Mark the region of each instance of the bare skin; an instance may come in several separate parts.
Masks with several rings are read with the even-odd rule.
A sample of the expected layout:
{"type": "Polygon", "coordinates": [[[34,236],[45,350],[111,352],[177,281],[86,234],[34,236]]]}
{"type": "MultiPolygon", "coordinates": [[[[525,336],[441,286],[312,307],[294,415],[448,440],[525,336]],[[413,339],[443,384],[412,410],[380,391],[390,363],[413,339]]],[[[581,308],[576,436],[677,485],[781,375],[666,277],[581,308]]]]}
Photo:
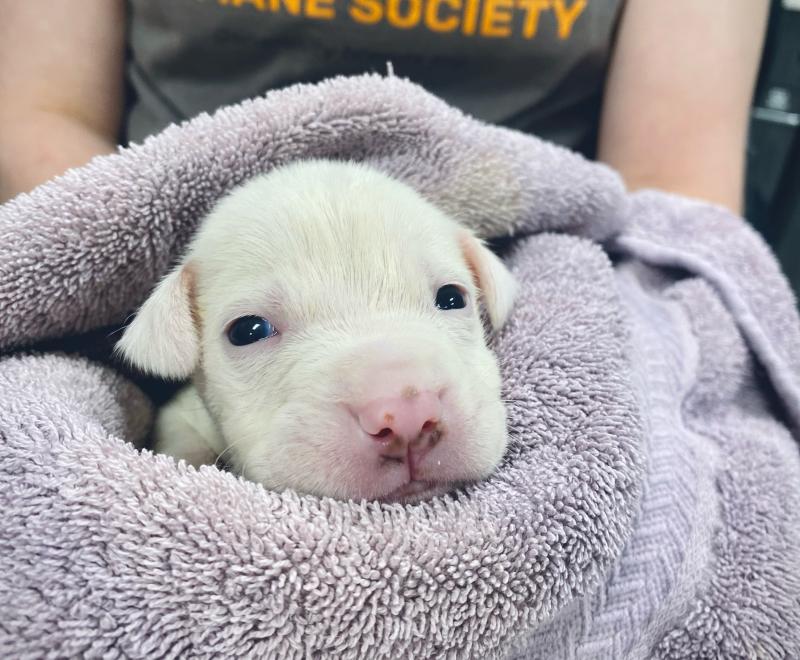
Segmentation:
{"type": "MultiPolygon", "coordinates": [[[[608,77],[600,130],[599,159],[620,170],[630,189],[653,187],[706,199],[741,211],[747,120],[765,29],[769,0],[732,0],[726,3],[677,0],[658,2],[627,0],[608,77]]],[[[84,164],[93,156],[114,151],[119,126],[122,98],[125,6],[123,0],[81,0],[79,12],[72,0],[50,0],[44,12],[40,4],[0,0],[0,127],[0,202],[30,189],[73,166],[84,164]]]]}
{"type": "Polygon", "coordinates": [[[0,0],[0,109],[0,202],[32,188],[71,167],[82,165],[96,155],[115,151],[123,91],[123,68],[125,9],[122,0],[81,0],[78,6],[69,0],[54,0],[46,4],[0,0]]]}
{"type": "Polygon", "coordinates": [[[720,2],[627,0],[608,77],[599,140],[598,158],[620,171],[630,189],[657,188],[713,201],[740,213],[742,202],[748,113],[762,48],[768,12],[768,0],[735,0],[720,2]]]}

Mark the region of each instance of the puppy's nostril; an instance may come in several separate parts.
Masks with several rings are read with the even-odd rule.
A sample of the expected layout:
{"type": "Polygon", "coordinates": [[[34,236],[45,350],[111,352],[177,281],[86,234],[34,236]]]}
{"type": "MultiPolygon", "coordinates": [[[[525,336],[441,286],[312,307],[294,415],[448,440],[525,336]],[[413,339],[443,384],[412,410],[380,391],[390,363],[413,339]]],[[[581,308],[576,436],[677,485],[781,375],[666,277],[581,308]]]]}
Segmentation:
{"type": "Polygon", "coordinates": [[[404,395],[373,399],[357,406],[354,412],[361,429],[376,441],[380,441],[384,444],[397,441],[406,443],[415,441],[421,434],[429,435],[439,426],[442,413],[442,405],[436,392],[409,387],[404,395]],[[415,390],[410,399],[411,389],[415,390]]]}

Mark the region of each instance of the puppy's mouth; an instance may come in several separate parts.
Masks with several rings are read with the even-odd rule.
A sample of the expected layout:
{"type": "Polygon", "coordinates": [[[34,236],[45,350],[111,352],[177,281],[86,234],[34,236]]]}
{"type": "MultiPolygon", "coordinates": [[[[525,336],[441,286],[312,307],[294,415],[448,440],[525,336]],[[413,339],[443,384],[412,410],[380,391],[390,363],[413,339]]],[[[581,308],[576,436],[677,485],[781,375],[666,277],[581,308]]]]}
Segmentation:
{"type": "Polygon", "coordinates": [[[416,480],[412,480],[378,499],[383,502],[390,503],[398,503],[409,504],[418,502],[429,499],[446,493],[455,485],[441,482],[416,480]]]}

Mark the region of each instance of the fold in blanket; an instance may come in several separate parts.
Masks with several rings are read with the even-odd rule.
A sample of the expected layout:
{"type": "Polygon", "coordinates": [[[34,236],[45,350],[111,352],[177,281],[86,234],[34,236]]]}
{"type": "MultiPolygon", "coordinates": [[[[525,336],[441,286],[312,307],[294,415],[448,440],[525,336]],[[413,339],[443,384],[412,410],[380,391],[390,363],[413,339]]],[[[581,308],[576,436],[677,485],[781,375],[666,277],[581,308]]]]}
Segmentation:
{"type": "Polygon", "coordinates": [[[5,657],[79,656],[198,657],[782,658],[800,655],[800,454],[794,432],[800,425],[800,324],[791,294],[768,249],[741,220],[716,207],[655,192],[627,195],[613,171],[529,136],[478,123],[402,79],[362,76],[291,88],[202,117],[74,171],[0,207],[0,349],[0,435],[3,445],[0,485],[0,653],[5,657]],[[147,435],[153,412],[147,397],[115,369],[64,353],[29,353],[24,346],[123,322],[175,260],[202,216],[222,194],[257,173],[294,159],[318,156],[364,160],[410,183],[426,197],[487,237],[514,236],[507,261],[520,282],[520,299],[506,327],[493,341],[502,366],[511,440],[504,462],[492,478],[451,495],[413,506],[347,502],[268,490],[210,466],[198,470],[137,448],[147,435]]]}

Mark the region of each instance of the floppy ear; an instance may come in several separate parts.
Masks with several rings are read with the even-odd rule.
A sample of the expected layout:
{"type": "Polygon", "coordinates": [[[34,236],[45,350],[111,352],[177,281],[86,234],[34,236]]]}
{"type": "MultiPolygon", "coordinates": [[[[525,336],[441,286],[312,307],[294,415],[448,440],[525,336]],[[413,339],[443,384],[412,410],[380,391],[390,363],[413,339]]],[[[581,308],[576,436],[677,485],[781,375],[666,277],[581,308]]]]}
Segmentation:
{"type": "Polygon", "coordinates": [[[183,379],[191,375],[195,369],[199,354],[199,337],[193,313],[193,273],[189,264],[175,268],[162,280],[141,307],[132,323],[127,328],[114,350],[133,365],[145,372],[166,378],[183,379]]]}
{"type": "Polygon", "coordinates": [[[487,311],[492,328],[496,331],[503,326],[512,308],[517,289],[516,281],[500,259],[495,255],[468,231],[461,231],[459,239],[464,256],[472,272],[487,311]]]}

